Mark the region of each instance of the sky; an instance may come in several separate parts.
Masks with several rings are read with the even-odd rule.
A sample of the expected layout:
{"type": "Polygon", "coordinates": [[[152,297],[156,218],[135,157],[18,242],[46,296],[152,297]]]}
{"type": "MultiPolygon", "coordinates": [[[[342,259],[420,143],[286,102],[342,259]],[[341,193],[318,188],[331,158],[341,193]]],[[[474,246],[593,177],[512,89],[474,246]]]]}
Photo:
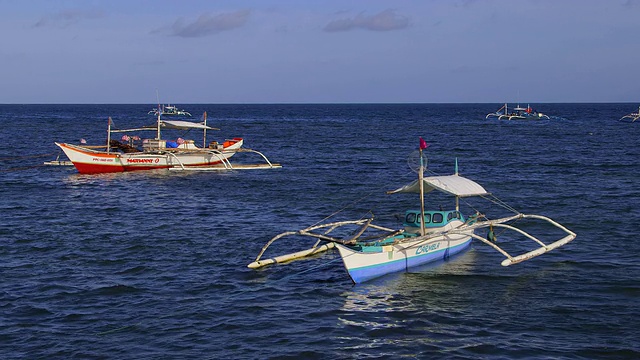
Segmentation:
{"type": "Polygon", "coordinates": [[[218,103],[485,103],[640,102],[640,0],[237,0],[0,0],[3,20],[0,24],[0,104],[91,104],[218,103]]]}

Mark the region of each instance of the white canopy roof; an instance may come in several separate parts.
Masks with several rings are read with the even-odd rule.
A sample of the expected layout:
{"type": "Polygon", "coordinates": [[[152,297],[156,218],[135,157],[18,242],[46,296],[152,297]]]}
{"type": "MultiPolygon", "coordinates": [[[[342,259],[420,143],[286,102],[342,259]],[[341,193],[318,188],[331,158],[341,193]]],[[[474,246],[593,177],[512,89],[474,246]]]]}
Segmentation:
{"type": "Polygon", "coordinates": [[[178,129],[216,129],[211,127],[205,125],[201,123],[196,123],[187,121],[175,120],[161,120],[162,124],[167,128],[178,129]]]}
{"type": "MultiPolygon", "coordinates": [[[[476,196],[488,194],[486,190],[479,184],[471,180],[458,175],[450,175],[446,176],[435,176],[423,178],[424,188],[425,193],[435,190],[461,197],[472,196],[476,196]]],[[[404,186],[398,189],[387,192],[390,194],[397,193],[404,193],[408,192],[413,193],[419,193],[419,180],[416,180],[411,183],[404,186]]]]}

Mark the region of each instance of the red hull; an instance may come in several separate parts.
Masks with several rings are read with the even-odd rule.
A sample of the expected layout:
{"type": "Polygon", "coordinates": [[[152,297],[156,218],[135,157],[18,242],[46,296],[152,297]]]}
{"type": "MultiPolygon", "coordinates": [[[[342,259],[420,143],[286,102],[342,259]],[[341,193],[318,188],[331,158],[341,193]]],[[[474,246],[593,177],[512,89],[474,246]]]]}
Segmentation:
{"type": "Polygon", "coordinates": [[[169,166],[161,166],[155,167],[151,166],[147,167],[130,167],[107,165],[102,165],[82,163],[73,163],[79,173],[84,174],[112,173],[124,172],[133,171],[152,170],[157,169],[165,169],[169,166]]]}

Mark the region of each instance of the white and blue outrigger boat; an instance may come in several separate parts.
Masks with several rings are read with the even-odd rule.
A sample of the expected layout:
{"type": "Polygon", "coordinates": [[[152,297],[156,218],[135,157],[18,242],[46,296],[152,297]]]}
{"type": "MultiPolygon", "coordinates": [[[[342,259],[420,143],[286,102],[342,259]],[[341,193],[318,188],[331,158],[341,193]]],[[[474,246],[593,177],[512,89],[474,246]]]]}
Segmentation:
{"type": "Polygon", "coordinates": [[[191,118],[192,114],[183,109],[179,109],[175,106],[169,104],[167,105],[161,105],[157,108],[155,108],[149,111],[148,114],[156,116],[160,115],[163,116],[187,116],[191,118]]]}
{"type": "Polygon", "coordinates": [[[314,225],[301,230],[284,232],[274,237],[266,243],[254,261],[247,267],[256,269],[271,264],[287,262],[324,252],[333,248],[337,248],[345,268],[354,283],[360,283],[392,273],[406,271],[414,267],[448,258],[469,248],[473,238],[492,247],[506,257],[500,265],[507,266],[533,258],[566,244],[575,238],[576,234],[562,225],[547,217],[539,215],[530,215],[519,213],[490,194],[479,184],[458,174],[456,160],[456,170],[453,175],[441,176],[423,176],[424,169],[422,151],[427,146],[421,138],[419,175],[418,179],[409,184],[387,193],[419,193],[421,209],[405,211],[402,229],[395,229],[373,224],[373,217],[314,225]],[[473,196],[484,198],[513,211],[515,215],[495,219],[491,219],[477,211],[471,217],[466,217],[459,211],[460,199],[473,196]],[[262,259],[266,251],[275,241],[287,236],[303,236],[317,239],[316,243],[309,249],[270,258],[262,259]],[[533,241],[535,247],[517,256],[511,255],[497,244],[494,228],[509,230],[533,241]],[[557,228],[565,235],[559,239],[547,244],[522,229],[515,227],[515,223],[524,219],[540,220],[557,228]],[[455,196],[455,207],[445,210],[424,210],[424,194],[436,190],[455,196]],[[489,229],[486,236],[477,235],[475,231],[482,228],[489,229]]]}
{"type": "Polygon", "coordinates": [[[640,107],[639,107],[637,112],[628,114],[620,118],[619,121],[626,122],[632,122],[630,123],[636,122],[639,118],[640,120],[640,107]]]}

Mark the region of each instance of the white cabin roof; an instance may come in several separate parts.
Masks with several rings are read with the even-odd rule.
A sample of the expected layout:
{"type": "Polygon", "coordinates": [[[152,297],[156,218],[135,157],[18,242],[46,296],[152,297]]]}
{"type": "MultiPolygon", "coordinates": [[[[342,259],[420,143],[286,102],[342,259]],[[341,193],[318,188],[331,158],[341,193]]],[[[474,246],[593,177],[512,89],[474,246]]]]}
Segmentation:
{"type": "Polygon", "coordinates": [[[178,129],[215,129],[213,128],[200,123],[196,123],[187,121],[175,120],[162,120],[162,124],[163,124],[165,128],[178,129]]]}
{"type": "MultiPolygon", "coordinates": [[[[479,184],[467,178],[457,175],[449,175],[447,176],[435,176],[423,178],[424,188],[425,193],[436,190],[453,195],[462,197],[471,196],[476,196],[488,194],[486,190],[479,184]]],[[[388,194],[399,193],[419,193],[419,180],[412,181],[413,182],[395,190],[389,191],[388,194]]]]}

